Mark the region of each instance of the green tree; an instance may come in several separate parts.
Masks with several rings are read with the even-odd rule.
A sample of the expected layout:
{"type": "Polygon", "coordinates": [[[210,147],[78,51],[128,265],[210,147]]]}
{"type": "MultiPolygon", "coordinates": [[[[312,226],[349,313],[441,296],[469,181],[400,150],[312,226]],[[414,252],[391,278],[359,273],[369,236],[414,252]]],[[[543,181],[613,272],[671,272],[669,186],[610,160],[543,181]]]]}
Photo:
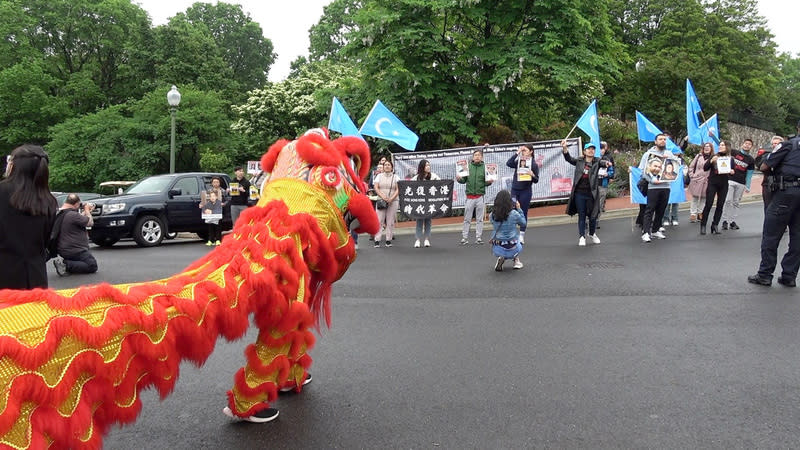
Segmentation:
{"type": "MultiPolygon", "coordinates": [[[[251,137],[260,146],[267,146],[276,140],[282,138],[293,139],[310,128],[327,125],[332,96],[347,92],[344,86],[352,86],[358,76],[348,66],[329,62],[307,64],[297,69],[297,73],[283,81],[275,83],[268,83],[264,88],[251,91],[246,103],[232,107],[238,118],[232,129],[251,137]]],[[[359,103],[360,108],[366,103],[359,103]]]]}
{"type": "Polygon", "coordinates": [[[355,25],[347,37],[345,52],[348,61],[357,62],[364,73],[364,90],[383,101],[421,135],[420,148],[434,148],[479,140],[478,129],[505,124],[521,134],[531,133],[531,125],[543,122],[524,117],[545,111],[578,115],[591,98],[602,94],[605,86],[617,73],[619,44],[611,37],[605,1],[567,0],[515,0],[462,2],[457,9],[450,0],[421,1],[412,0],[365,0],[354,16],[355,25]]]}
{"type": "Polygon", "coordinates": [[[356,31],[357,27],[354,18],[355,13],[362,5],[362,0],[335,0],[323,8],[323,14],[319,22],[311,27],[309,31],[310,48],[310,61],[333,60],[341,60],[342,56],[340,52],[349,41],[349,37],[356,31]]]}
{"type": "Polygon", "coordinates": [[[614,25],[630,56],[630,65],[617,84],[608,91],[614,105],[613,110],[623,118],[632,116],[633,110],[641,110],[658,125],[679,135],[685,133],[685,79],[690,78],[707,116],[717,112],[723,120],[732,112],[743,111],[764,116],[774,121],[782,119],[776,96],[777,69],[774,62],[775,48],[763,18],[757,15],[755,0],[732,0],[705,2],[694,0],[683,1],[669,0],[612,0],[612,16],[621,18],[614,25]]]}
{"type": "Polygon", "coordinates": [[[187,9],[185,15],[189,22],[195,24],[204,24],[208,29],[221,52],[221,55],[233,72],[233,79],[238,81],[240,91],[246,91],[263,86],[267,81],[267,74],[276,57],[273,51],[273,43],[268,39],[264,38],[261,26],[252,20],[249,15],[243,12],[240,5],[234,5],[222,2],[215,4],[197,2],[187,9]]]}
{"type": "Polygon", "coordinates": [[[0,152],[4,153],[10,149],[24,143],[33,143],[44,144],[47,140],[47,129],[50,125],[61,121],[70,115],[70,110],[66,100],[56,95],[60,81],[45,71],[41,62],[34,60],[27,60],[0,71],[0,152]]]}
{"type": "MultiPolygon", "coordinates": [[[[51,183],[55,189],[68,190],[95,189],[100,182],[115,179],[137,179],[149,175],[167,172],[169,167],[170,118],[165,96],[167,89],[162,87],[141,99],[103,109],[97,112],[68,120],[51,128],[51,140],[46,147],[51,156],[51,183]]],[[[242,137],[231,131],[227,102],[214,92],[201,91],[189,86],[182,86],[182,100],[176,115],[176,171],[201,170],[201,159],[206,153],[223,155],[233,161],[245,161],[245,143],[242,137]]]]}
{"type": "Polygon", "coordinates": [[[200,89],[233,92],[239,87],[233,78],[233,71],[222,56],[222,51],[216,43],[206,24],[190,22],[185,15],[180,14],[171,18],[167,25],[157,27],[154,31],[154,45],[153,58],[155,62],[156,78],[160,83],[181,85],[192,84],[200,89]]]}

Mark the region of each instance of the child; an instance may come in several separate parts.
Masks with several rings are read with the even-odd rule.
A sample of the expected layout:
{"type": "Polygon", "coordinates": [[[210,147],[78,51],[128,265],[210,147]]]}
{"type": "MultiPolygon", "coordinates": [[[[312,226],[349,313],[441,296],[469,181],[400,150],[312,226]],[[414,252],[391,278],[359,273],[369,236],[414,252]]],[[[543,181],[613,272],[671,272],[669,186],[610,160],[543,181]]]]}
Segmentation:
{"type": "Polygon", "coordinates": [[[223,211],[222,202],[218,200],[217,192],[213,190],[209,192],[208,199],[202,208],[205,222],[208,224],[208,239],[207,246],[217,245],[221,245],[221,227],[219,223],[223,211]]]}
{"type": "Polygon", "coordinates": [[[518,257],[522,250],[522,245],[519,240],[520,234],[519,227],[524,226],[526,222],[518,203],[512,204],[511,194],[505,190],[501,190],[497,195],[494,202],[494,209],[490,217],[495,230],[491,243],[494,256],[498,257],[495,267],[495,271],[502,271],[505,259],[514,259],[514,269],[520,269],[524,266],[518,257]]]}

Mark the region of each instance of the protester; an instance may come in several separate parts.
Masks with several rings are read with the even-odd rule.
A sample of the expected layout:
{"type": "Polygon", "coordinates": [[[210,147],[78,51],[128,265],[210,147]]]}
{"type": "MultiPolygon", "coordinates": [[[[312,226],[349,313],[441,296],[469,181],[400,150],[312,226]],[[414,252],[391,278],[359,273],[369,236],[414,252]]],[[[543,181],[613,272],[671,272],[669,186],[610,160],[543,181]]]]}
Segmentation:
{"type": "Polygon", "coordinates": [[[384,245],[387,247],[392,247],[396,217],[399,207],[399,193],[398,184],[399,178],[394,172],[393,162],[387,158],[383,164],[383,171],[374,178],[373,187],[376,193],[379,197],[376,207],[379,223],[382,227],[374,237],[374,245],[376,248],[380,247],[380,240],[382,233],[385,233],[385,240],[384,245]]]}
{"type": "MultiPolygon", "coordinates": [[[[432,220],[431,218],[424,219],[416,219],[416,229],[415,234],[416,240],[414,244],[414,248],[419,248],[421,239],[424,239],[424,247],[430,247],[430,243],[432,220]]],[[[416,176],[416,180],[420,181],[427,180],[440,180],[439,176],[431,171],[431,165],[429,161],[424,159],[419,162],[416,176]]]]}
{"type": "Polygon", "coordinates": [[[768,186],[772,178],[769,167],[763,164],[765,160],[769,158],[772,153],[780,147],[783,142],[783,137],[775,135],[771,139],[771,151],[758,155],[755,160],[755,166],[759,168],[762,172],[762,197],[765,215],[772,196],[772,193],[768,186]]]}
{"type": "MultiPolygon", "coordinates": [[[[668,204],[670,183],[661,183],[659,179],[659,183],[648,183],[647,203],[640,207],[639,215],[636,222],[642,226],[642,241],[649,243],[651,236],[654,236],[660,239],[664,239],[662,224],[664,214],[668,204]],[[645,219],[649,213],[650,219],[651,227],[644,226],[645,219]],[[654,200],[651,202],[651,194],[654,200]]],[[[667,137],[664,133],[660,133],[655,136],[654,146],[647,150],[643,155],[638,166],[642,173],[647,172],[650,162],[653,158],[659,159],[662,168],[668,158],[674,158],[673,152],[666,149],[667,137]]]]}
{"type": "Polygon", "coordinates": [[[713,156],[713,145],[710,143],[705,143],[702,147],[701,152],[697,154],[689,165],[688,170],[688,174],[690,178],[688,189],[691,196],[690,209],[690,223],[695,223],[702,218],[702,209],[705,204],[705,198],[708,182],[709,171],[703,169],[705,165],[713,156]]]}
{"type": "Polygon", "coordinates": [[[47,247],[54,218],[58,205],[49,188],[49,159],[47,153],[39,146],[27,144],[14,149],[6,160],[5,180],[0,181],[0,269],[0,289],[19,289],[48,288],[46,267],[47,255],[47,247]]]}
{"type": "Polygon", "coordinates": [[[730,173],[720,173],[717,162],[721,158],[726,157],[730,157],[730,147],[727,141],[719,141],[718,153],[704,164],[704,170],[710,171],[706,193],[705,205],[702,214],[700,232],[701,236],[706,234],[706,225],[708,221],[708,215],[713,205],[715,196],[717,197],[716,206],[713,219],[711,225],[711,234],[721,234],[718,228],[719,223],[721,219],[728,188],[728,181],[730,178],[730,173]]]}
{"type": "Polygon", "coordinates": [[[647,181],[648,187],[647,203],[643,220],[643,228],[644,232],[641,237],[642,241],[647,243],[651,242],[652,238],[665,239],[666,237],[663,232],[657,229],[659,222],[656,218],[658,211],[667,206],[669,194],[669,191],[659,187],[664,184],[669,184],[669,180],[662,180],[662,160],[654,157],[649,160],[646,170],[642,174],[643,179],[647,181]]]}
{"type": "Polygon", "coordinates": [[[598,196],[599,206],[598,221],[596,228],[600,229],[599,218],[605,211],[605,207],[609,184],[614,179],[615,173],[615,163],[612,152],[609,151],[609,147],[607,141],[601,141],[601,147],[600,168],[599,172],[600,182],[598,190],[599,194],[598,196]]]}
{"type": "Polygon", "coordinates": [[[59,211],[57,220],[60,224],[57,228],[57,252],[59,256],[52,261],[59,276],[63,276],[71,274],[86,274],[98,272],[98,265],[96,260],[89,250],[89,240],[87,228],[93,226],[93,220],[91,212],[95,206],[89,203],[82,204],[78,195],[73,193],[68,195],[59,211]]]}
{"type": "Polygon", "coordinates": [[[783,144],[761,163],[761,171],[769,169],[773,177],[770,189],[774,192],[764,219],[761,247],[761,260],[757,274],[748,277],[748,283],[770,286],[777,261],[777,249],[788,226],[789,232],[788,249],[781,262],[782,273],[777,282],[787,287],[795,287],[797,274],[800,267],[800,121],[797,126],[798,135],[783,144]]]}
{"type": "Polygon", "coordinates": [[[731,155],[733,172],[728,182],[729,183],[728,192],[725,200],[722,217],[722,230],[738,230],[739,228],[735,221],[740,211],[740,201],[745,191],[749,191],[749,175],[755,170],[755,160],[750,154],[753,144],[752,139],[744,139],[741,150],[732,150],[731,155]]]}
{"type": "Polygon", "coordinates": [[[507,167],[514,169],[512,180],[511,193],[512,199],[516,199],[519,204],[525,219],[525,224],[520,227],[520,233],[519,240],[521,244],[524,244],[525,233],[527,228],[527,216],[532,196],[532,185],[539,182],[539,167],[533,157],[533,146],[530,144],[526,144],[519,147],[516,153],[511,156],[506,163],[507,167]],[[519,162],[521,157],[531,165],[522,170],[524,172],[520,174],[519,162]]]}
{"type": "Polygon", "coordinates": [[[202,207],[203,214],[205,223],[208,225],[208,233],[209,237],[206,245],[209,246],[215,245],[217,246],[221,245],[221,232],[220,217],[223,212],[223,205],[219,198],[218,199],[217,191],[212,190],[208,195],[207,201],[202,207]]]}
{"type": "Polygon", "coordinates": [[[578,229],[579,235],[578,246],[586,246],[586,221],[588,216],[589,224],[589,234],[594,244],[601,244],[600,240],[596,233],[596,226],[599,209],[599,179],[600,159],[595,157],[595,145],[591,143],[585,144],[582,157],[576,159],[571,156],[567,147],[567,140],[562,140],[561,145],[564,158],[568,163],[575,166],[572,188],[566,212],[570,216],[578,214],[578,229]]]}
{"type": "MultiPolygon", "coordinates": [[[[468,176],[462,176],[456,175],[456,181],[462,184],[466,184],[465,190],[467,199],[465,205],[461,244],[465,246],[468,242],[468,236],[471,224],[473,213],[476,220],[476,236],[475,243],[480,245],[483,244],[482,237],[485,208],[485,190],[487,186],[493,184],[493,179],[486,180],[485,167],[483,160],[483,151],[479,150],[475,150],[472,155],[472,160],[468,165],[468,176]]],[[[483,147],[488,147],[488,144],[483,147]]]]}
{"type": "Polygon", "coordinates": [[[241,166],[234,169],[235,177],[229,188],[231,211],[232,223],[235,225],[240,215],[248,206],[248,202],[250,194],[250,181],[245,178],[244,170],[241,166]]]}
{"type": "Polygon", "coordinates": [[[491,241],[493,254],[497,257],[495,271],[502,271],[505,259],[514,259],[513,269],[520,269],[524,266],[519,257],[522,250],[522,244],[519,240],[521,227],[527,222],[520,207],[519,201],[513,202],[511,195],[508,191],[502,190],[495,196],[493,213],[489,216],[495,230],[491,241]]]}

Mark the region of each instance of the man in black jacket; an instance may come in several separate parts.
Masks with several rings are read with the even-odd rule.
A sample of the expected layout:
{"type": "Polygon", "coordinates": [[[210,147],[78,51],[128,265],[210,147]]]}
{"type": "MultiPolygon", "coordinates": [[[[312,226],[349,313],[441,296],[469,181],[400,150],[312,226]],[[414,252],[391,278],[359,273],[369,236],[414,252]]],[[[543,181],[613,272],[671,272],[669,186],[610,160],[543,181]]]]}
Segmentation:
{"type": "Polygon", "coordinates": [[[57,272],[61,277],[73,273],[95,273],[98,269],[97,262],[89,250],[89,242],[87,228],[93,225],[91,211],[94,206],[88,203],[81,205],[80,197],[73,193],[68,195],[59,212],[64,215],[57,238],[58,257],[52,260],[57,272]]]}
{"type": "Polygon", "coordinates": [[[235,224],[239,216],[248,206],[248,202],[251,182],[244,177],[244,171],[242,167],[235,167],[235,179],[231,181],[230,192],[231,215],[233,224],[235,224]]]}

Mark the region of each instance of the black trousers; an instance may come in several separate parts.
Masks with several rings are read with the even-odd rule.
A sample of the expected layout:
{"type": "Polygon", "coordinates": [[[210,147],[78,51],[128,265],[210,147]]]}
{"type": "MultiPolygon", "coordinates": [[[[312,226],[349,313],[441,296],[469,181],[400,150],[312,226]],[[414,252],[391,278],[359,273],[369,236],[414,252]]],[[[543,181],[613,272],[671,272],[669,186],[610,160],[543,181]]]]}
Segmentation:
{"type": "Polygon", "coordinates": [[[98,269],[98,265],[96,260],[90,252],[89,250],[84,250],[77,253],[66,255],[62,254],[68,273],[86,274],[91,273],[95,273],[98,269]]]}
{"type": "Polygon", "coordinates": [[[643,218],[643,233],[653,233],[658,231],[662,223],[665,211],[668,205],[670,189],[648,189],[647,202],[643,218]]]}
{"type": "Polygon", "coordinates": [[[208,232],[209,238],[208,236],[209,241],[213,242],[217,241],[221,241],[222,238],[221,233],[221,225],[218,223],[208,223],[208,232]]]}
{"type": "Polygon", "coordinates": [[[706,202],[703,210],[703,214],[701,222],[701,226],[705,227],[708,221],[708,217],[714,201],[714,196],[717,195],[717,203],[714,214],[712,225],[716,226],[719,224],[727,195],[728,187],[728,179],[721,177],[717,178],[709,177],[706,193],[706,202]]]}
{"type": "Polygon", "coordinates": [[[784,279],[795,280],[800,266],[800,187],[790,187],[783,191],[774,191],[765,216],[762,234],[761,253],[761,261],[758,273],[762,278],[771,280],[777,263],[777,250],[784,233],[788,225],[789,233],[789,239],[788,250],[781,261],[782,271],[781,275],[784,279]]]}

